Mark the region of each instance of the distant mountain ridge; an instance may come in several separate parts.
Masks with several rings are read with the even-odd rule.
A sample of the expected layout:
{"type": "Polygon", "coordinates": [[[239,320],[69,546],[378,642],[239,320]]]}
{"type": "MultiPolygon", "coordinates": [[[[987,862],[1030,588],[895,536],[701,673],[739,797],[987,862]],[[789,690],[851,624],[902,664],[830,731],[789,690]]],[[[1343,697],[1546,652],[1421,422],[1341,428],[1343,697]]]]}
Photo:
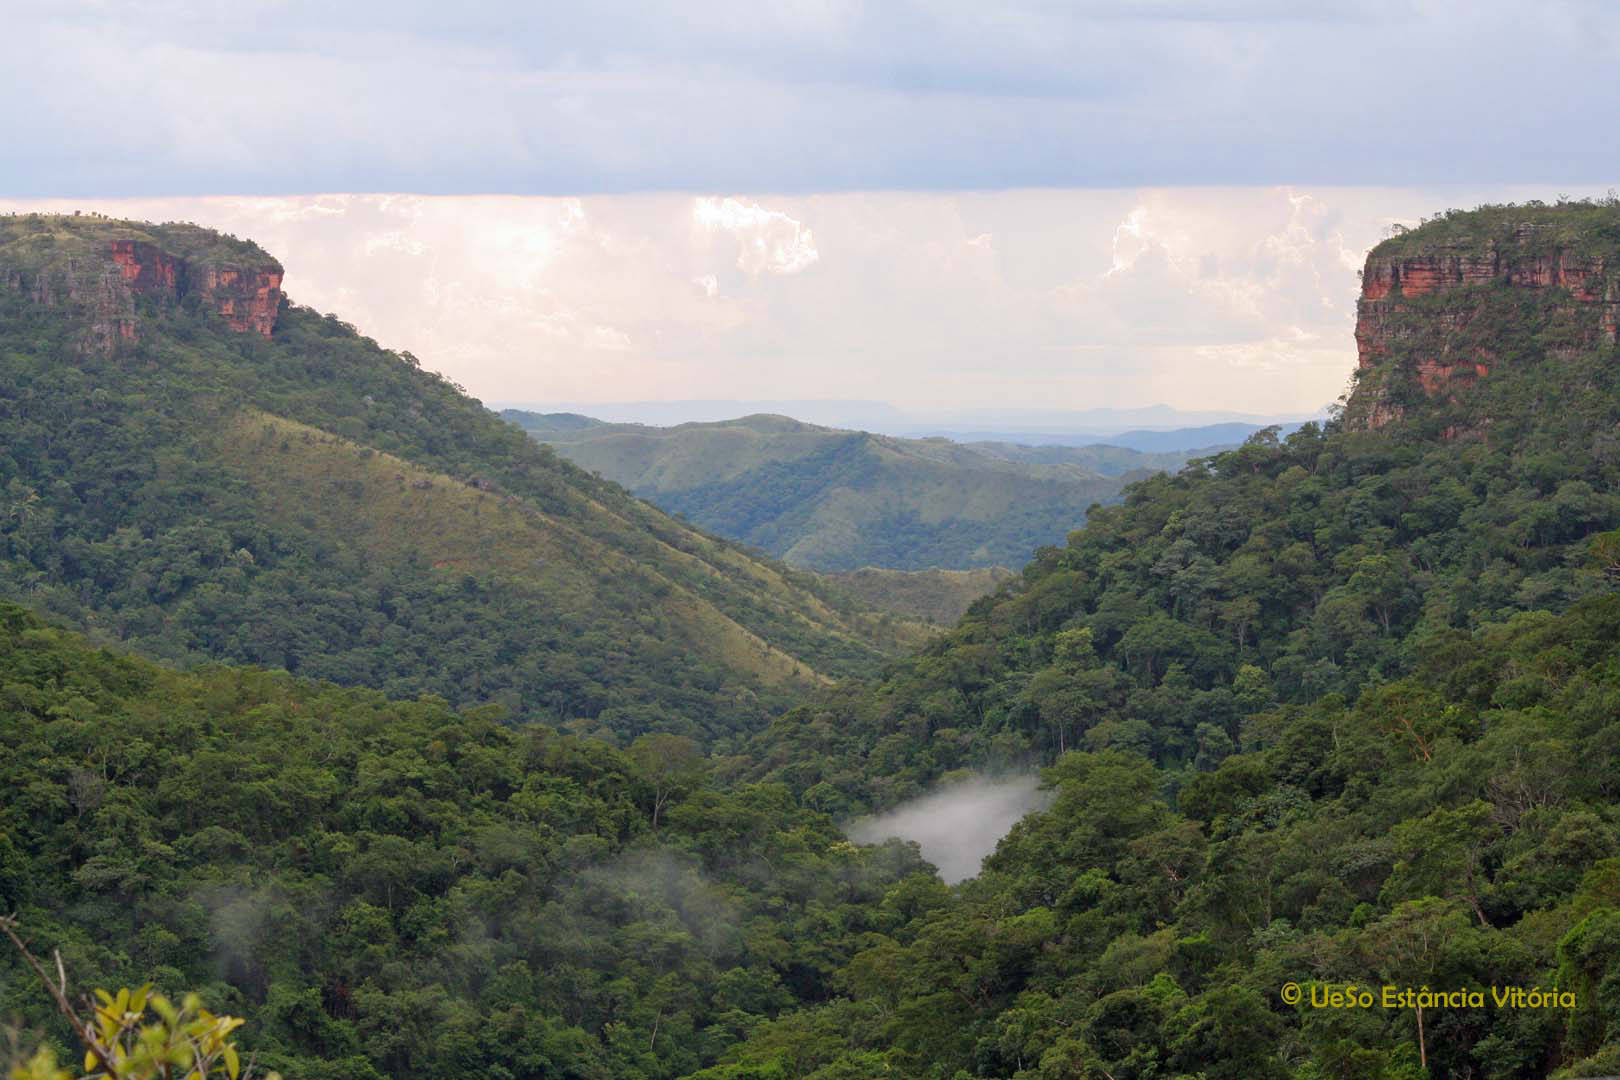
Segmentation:
{"type": "Polygon", "coordinates": [[[1328,414],[1326,407],[1307,413],[1265,415],[1219,410],[1184,410],[1165,405],[1071,409],[995,408],[912,410],[881,401],[816,399],[748,400],[738,399],[582,403],[504,401],[491,406],[498,410],[552,415],[571,414],[613,424],[673,427],[691,423],[722,423],[737,418],[761,414],[789,416],[813,425],[907,438],[942,436],[958,441],[1004,441],[1035,445],[1090,445],[1100,443],[1127,445],[1119,441],[1143,433],[1182,433],[1186,441],[1168,449],[1191,449],[1241,440],[1252,432],[1274,424],[1290,431],[1306,420],[1320,420],[1328,414]],[[1228,427],[1235,437],[1214,439],[1199,435],[1199,429],[1228,427]]]}
{"type": "Polygon", "coordinates": [[[1057,543],[1084,520],[1087,506],[1114,501],[1129,480],[1181,466],[1191,455],[1181,452],[1150,454],[1118,447],[1032,447],[995,443],[965,444],[942,438],[909,439],[815,425],[781,415],[758,414],[715,423],[689,423],[667,428],[606,423],[576,414],[539,414],[508,409],[501,415],[576,463],[713,532],[753,545],[794,565],[822,571],[851,571],[865,566],[904,570],[965,569],[1022,564],[1039,545],[1057,543]]]}
{"type": "Polygon", "coordinates": [[[1269,427],[1276,427],[1282,436],[1298,429],[1303,421],[1272,424],[1233,421],[1207,425],[1161,429],[1142,428],[1103,434],[1063,430],[964,431],[944,430],[930,434],[976,445],[986,443],[1027,449],[1112,447],[1144,453],[1182,453],[1192,456],[1199,456],[1238,444],[1257,432],[1269,427]]]}

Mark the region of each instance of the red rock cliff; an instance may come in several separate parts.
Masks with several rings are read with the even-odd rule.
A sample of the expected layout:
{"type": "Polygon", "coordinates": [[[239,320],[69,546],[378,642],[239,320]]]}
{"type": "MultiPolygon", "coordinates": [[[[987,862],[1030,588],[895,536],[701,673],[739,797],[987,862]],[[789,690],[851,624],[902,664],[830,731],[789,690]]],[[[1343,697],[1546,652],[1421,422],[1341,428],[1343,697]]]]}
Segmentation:
{"type": "Polygon", "coordinates": [[[280,307],[282,272],[280,266],[246,267],[201,262],[195,265],[144,241],[113,240],[109,252],[125,283],[135,294],[157,297],[160,301],[176,302],[194,292],[205,306],[223,315],[232,330],[270,336],[280,307]]]}
{"type": "Polygon", "coordinates": [[[74,308],[83,319],[85,346],[103,352],[140,339],[140,311],[188,303],[219,314],[231,330],[271,336],[279,312],[283,271],[278,263],[255,246],[191,225],[150,226],[85,216],[13,215],[0,218],[0,289],[20,293],[41,306],[74,308]]]}
{"type": "MultiPolygon", "coordinates": [[[[1355,332],[1359,368],[1366,374],[1393,362],[1409,369],[1429,397],[1448,395],[1487,376],[1498,359],[1488,334],[1477,329],[1494,286],[1549,291],[1554,313],[1566,316],[1575,332],[1571,344],[1586,347],[1620,341],[1620,266],[1602,257],[1558,250],[1533,251],[1536,226],[1521,225],[1510,242],[1494,243],[1475,251],[1437,250],[1418,253],[1370,254],[1364,268],[1355,332]]],[[[1376,383],[1371,394],[1354,394],[1349,417],[1356,426],[1378,427],[1402,414],[1376,383]]]]}

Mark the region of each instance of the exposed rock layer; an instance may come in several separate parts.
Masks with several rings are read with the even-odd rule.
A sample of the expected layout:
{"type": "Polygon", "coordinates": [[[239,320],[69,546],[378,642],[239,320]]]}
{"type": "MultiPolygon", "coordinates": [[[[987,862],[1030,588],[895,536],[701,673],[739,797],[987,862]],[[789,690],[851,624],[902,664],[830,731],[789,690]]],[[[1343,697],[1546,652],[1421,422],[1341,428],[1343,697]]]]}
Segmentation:
{"type": "Polygon", "coordinates": [[[209,262],[192,263],[144,241],[114,240],[110,246],[110,257],[120,271],[125,284],[137,295],[153,296],[161,302],[178,302],[190,293],[196,293],[204,305],[223,316],[232,330],[271,336],[279,307],[283,272],[278,264],[257,267],[221,265],[209,262]]]}
{"type": "Polygon", "coordinates": [[[223,317],[232,331],[271,336],[280,307],[283,269],[270,258],[221,258],[216,255],[190,256],[173,253],[151,240],[101,235],[58,251],[30,252],[31,257],[8,266],[0,256],[0,288],[20,292],[42,306],[83,306],[88,314],[88,345],[105,350],[140,339],[139,311],[143,305],[173,306],[192,299],[223,317]]]}
{"type": "MultiPolygon", "coordinates": [[[[1480,250],[1445,250],[1389,254],[1375,248],[1364,267],[1355,334],[1359,368],[1364,375],[1384,367],[1408,370],[1428,397],[1448,397],[1488,375],[1499,360],[1488,337],[1474,327],[1498,288],[1552,290],[1546,320],[1565,319],[1574,332],[1569,346],[1590,347],[1620,341],[1620,266],[1602,257],[1559,250],[1526,251],[1536,238],[1534,225],[1516,229],[1512,242],[1489,243],[1480,250]]],[[[1403,410],[1388,399],[1387,385],[1374,378],[1370,394],[1358,389],[1347,416],[1354,426],[1377,428],[1401,415],[1403,410]]]]}

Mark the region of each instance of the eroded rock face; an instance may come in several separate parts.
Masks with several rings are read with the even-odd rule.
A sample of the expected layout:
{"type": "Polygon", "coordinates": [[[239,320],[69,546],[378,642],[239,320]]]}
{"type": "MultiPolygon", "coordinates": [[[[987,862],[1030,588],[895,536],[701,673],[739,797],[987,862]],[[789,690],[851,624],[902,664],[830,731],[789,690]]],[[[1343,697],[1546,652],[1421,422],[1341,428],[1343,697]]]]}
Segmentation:
{"type": "MultiPolygon", "coordinates": [[[[1483,251],[1439,251],[1391,256],[1369,255],[1363,274],[1355,334],[1359,368],[1366,373],[1393,362],[1409,369],[1429,397],[1450,396],[1488,376],[1500,359],[1492,349],[1489,336],[1476,328],[1490,299],[1489,287],[1560,290],[1548,320],[1565,316],[1576,335],[1572,345],[1587,347],[1620,341],[1620,267],[1603,258],[1559,251],[1530,253],[1519,246],[1492,246],[1483,251]]],[[[1377,386],[1346,413],[1356,426],[1377,428],[1401,416],[1401,408],[1390,401],[1382,386],[1377,386]]],[[[1522,226],[1516,241],[1534,241],[1533,226],[1522,226]]]]}
{"type": "Polygon", "coordinates": [[[144,241],[115,240],[110,243],[110,255],[125,284],[136,294],[158,297],[160,301],[177,302],[195,291],[205,305],[223,316],[232,330],[271,336],[279,309],[282,274],[280,266],[247,267],[188,262],[144,241]]]}
{"type": "Polygon", "coordinates": [[[85,346],[105,352],[140,339],[139,302],[155,302],[158,306],[177,305],[191,297],[224,318],[231,331],[272,335],[281,302],[282,268],[273,259],[232,261],[183,257],[147,240],[104,239],[20,268],[0,265],[0,288],[19,292],[42,306],[76,306],[85,311],[85,346]]]}

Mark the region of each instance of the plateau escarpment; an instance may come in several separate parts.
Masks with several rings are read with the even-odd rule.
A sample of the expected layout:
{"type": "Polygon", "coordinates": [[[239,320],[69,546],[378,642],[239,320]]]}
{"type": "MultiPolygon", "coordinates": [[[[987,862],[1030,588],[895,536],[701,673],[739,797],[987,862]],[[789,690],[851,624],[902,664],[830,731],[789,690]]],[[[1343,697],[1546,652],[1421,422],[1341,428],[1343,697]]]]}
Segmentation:
{"type": "Polygon", "coordinates": [[[1568,357],[1615,344],[1620,337],[1620,257],[1601,246],[1602,233],[1588,230],[1573,233],[1553,208],[1528,206],[1487,210],[1441,219],[1437,227],[1399,235],[1374,248],[1367,258],[1357,312],[1358,387],[1346,411],[1351,428],[1375,429],[1403,416],[1423,401],[1456,404],[1458,395],[1485,379],[1502,363],[1521,364],[1568,357]]]}
{"type": "Polygon", "coordinates": [[[0,220],[0,288],[20,293],[42,306],[76,308],[86,316],[86,344],[106,351],[123,342],[139,341],[142,311],[172,310],[193,303],[222,317],[231,331],[271,336],[281,307],[283,266],[255,246],[188,225],[135,226],[94,217],[53,217],[25,215],[0,220]]]}

